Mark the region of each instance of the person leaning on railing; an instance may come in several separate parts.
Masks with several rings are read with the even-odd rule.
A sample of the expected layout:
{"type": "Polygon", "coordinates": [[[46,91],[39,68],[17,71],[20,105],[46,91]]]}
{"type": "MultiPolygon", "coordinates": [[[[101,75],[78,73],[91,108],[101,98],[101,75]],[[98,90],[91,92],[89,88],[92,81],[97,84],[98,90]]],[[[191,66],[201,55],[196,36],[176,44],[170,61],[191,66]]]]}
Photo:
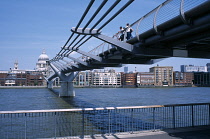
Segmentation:
{"type": "Polygon", "coordinates": [[[133,30],[130,26],[128,22],[126,25],[126,34],[127,32],[126,36],[127,34],[126,39],[128,40],[132,38],[132,34],[133,30]]]}
{"type": "Polygon", "coordinates": [[[122,26],[120,27],[120,31],[117,33],[120,34],[119,39],[121,41],[125,40],[124,39],[124,32],[125,32],[122,26]]]}

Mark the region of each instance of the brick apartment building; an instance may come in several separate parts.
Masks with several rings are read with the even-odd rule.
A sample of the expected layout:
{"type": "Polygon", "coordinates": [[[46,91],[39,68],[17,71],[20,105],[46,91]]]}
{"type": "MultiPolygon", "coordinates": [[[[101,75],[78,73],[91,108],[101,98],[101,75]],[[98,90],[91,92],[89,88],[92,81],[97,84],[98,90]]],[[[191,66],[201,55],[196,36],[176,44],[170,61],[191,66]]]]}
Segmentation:
{"type": "Polygon", "coordinates": [[[122,79],[122,83],[123,87],[136,87],[136,77],[137,73],[121,73],[122,79]]]}
{"type": "Polygon", "coordinates": [[[137,74],[137,87],[150,87],[154,86],[155,82],[155,78],[154,73],[148,72],[140,72],[138,73],[137,74]]]}
{"type": "Polygon", "coordinates": [[[173,67],[169,66],[158,66],[150,68],[150,72],[153,72],[155,77],[154,76],[155,80],[155,84],[153,85],[158,86],[173,86],[173,67]]]}
{"type": "Polygon", "coordinates": [[[5,72],[1,72],[0,75],[0,86],[43,86],[43,82],[44,78],[42,73],[37,71],[38,72],[29,72],[19,73],[5,72]]]}
{"type": "Polygon", "coordinates": [[[193,84],[194,77],[194,73],[190,72],[180,72],[176,71],[175,73],[174,71],[174,86],[192,86],[193,84]]]}

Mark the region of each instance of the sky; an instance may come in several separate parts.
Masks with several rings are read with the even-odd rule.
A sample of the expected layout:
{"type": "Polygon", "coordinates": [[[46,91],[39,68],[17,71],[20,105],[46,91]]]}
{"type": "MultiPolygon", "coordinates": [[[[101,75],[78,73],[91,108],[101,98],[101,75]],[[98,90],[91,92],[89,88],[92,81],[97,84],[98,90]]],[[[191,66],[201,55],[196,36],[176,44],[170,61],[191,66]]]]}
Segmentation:
{"type": "MultiPolygon", "coordinates": [[[[59,52],[61,48],[65,43],[71,34],[71,28],[76,26],[90,0],[1,0],[0,3],[0,70],[9,70],[10,68],[14,68],[14,63],[17,59],[19,64],[19,69],[34,69],[39,56],[44,49],[49,57],[52,58],[59,52]]],[[[166,0],[136,0],[127,8],[109,24],[102,30],[102,34],[109,36],[111,36],[117,32],[120,26],[125,26],[126,23],[132,23],[152,10],[165,1],[166,0]]],[[[198,66],[205,66],[210,60],[206,59],[175,58],[169,58],[161,60],[161,61],[151,65],[146,65],[142,64],[136,65],[122,65],[129,67],[129,71],[134,71],[136,66],[137,71],[144,72],[149,71],[149,68],[157,65],[162,66],[173,66],[176,71],[180,71],[180,65],[187,65],[192,64],[198,66]]],[[[86,44],[85,48],[87,49],[92,48],[97,46],[101,43],[96,38],[86,44]]],[[[123,68],[114,68],[118,71],[123,71],[123,68]]],[[[123,0],[122,3],[128,2],[127,0],[123,0]]],[[[114,0],[109,0],[110,4],[114,0]]],[[[97,0],[98,3],[102,0],[97,0]]]]}

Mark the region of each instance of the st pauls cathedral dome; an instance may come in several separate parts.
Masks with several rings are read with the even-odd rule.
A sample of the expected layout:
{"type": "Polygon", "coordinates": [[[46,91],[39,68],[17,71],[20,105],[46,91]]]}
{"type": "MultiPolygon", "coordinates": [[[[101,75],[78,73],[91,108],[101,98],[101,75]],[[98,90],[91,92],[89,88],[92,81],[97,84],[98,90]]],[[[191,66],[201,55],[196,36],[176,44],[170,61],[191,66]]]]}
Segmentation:
{"type": "Polygon", "coordinates": [[[49,60],[49,59],[48,55],[46,53],[44,49],[42,53],[39,57],[38,60],[39,61],[44,61],[42,60],[47,61],[49,60]]]}
{"type": "Polygon", "coordinates": [[[46,75],[49,68],[48,64],[47,66],[47,60],[48,62],[49,58],[45,51],[46,50],[43,50],[41,55],[39,56],[38,61],[36,64],[36,70],[39,71],[43,72],[44,75],[46,75]]]}

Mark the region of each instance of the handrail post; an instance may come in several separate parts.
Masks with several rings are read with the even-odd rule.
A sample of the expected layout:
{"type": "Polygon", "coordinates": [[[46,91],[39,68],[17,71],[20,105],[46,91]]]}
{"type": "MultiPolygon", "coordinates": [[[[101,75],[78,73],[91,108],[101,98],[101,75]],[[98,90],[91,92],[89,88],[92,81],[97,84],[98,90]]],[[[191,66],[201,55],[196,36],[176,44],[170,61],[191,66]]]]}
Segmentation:
{"type": "Polygon", "coordinates": [[[154,132],[156,128],[155,127],[155,106],[153,109],[153,126],[154,132]]]}
{"type": "Polygon", "coordinates": [[[109,132],[109,135],[111,135],[111,117],[110,110],[108,110],[108,114],[109,118],[108,117],[109,123],[109,130],[108,128],[109,132]]]}
{"type": "Polygon", "coordinates": [[[193,103],[191,106],[192,121],[192,127],[194,127],[194,112],[192,111],[194,111],[193,107],[193,103]]]}
{"type": "Polygon", "coordinates": [[[131,126],[132,130],[131,134],[133,134],[133,125],[134,121],[133,118],[134,118],[133,113],[134,109],[132,107],[131,112],[131,123],[132,125],[131,126]]]}
{"type": "Polygon", "coordinates": [[[56,139],[57,134],[56,136],[57,125],[55,124],[57,124],[56,113],[57,112],[54,112],[54,131],[55,137],[54,138],[56,139]]]}
{"type": "Polygon", "coordinates": [[[175,125],[175,106],[171,107],[173,108],[173,114],[172,112],[173,116],[173,128],[174,130],[176,126],[175,125]]]}
{"type": "Polygon", "coordinates": [[[208,118],[209,116],[209,123],[208,123],[210,126],[210,104],[208,104],[209,108],[209,113],[208,118]]]}
{"type": "Polygon", "coordinates": [[[25,139],[27,139],[27,113],[25,113],[25,139]]]}
{"type": "Polygon", "coordinates": [[[82,113],[82,137],[80,138],[84,139],[84,136],[85,132],[84,134],[85,130],[85,119],[84,118],[85,110],[83,108],[82,113]]]}

